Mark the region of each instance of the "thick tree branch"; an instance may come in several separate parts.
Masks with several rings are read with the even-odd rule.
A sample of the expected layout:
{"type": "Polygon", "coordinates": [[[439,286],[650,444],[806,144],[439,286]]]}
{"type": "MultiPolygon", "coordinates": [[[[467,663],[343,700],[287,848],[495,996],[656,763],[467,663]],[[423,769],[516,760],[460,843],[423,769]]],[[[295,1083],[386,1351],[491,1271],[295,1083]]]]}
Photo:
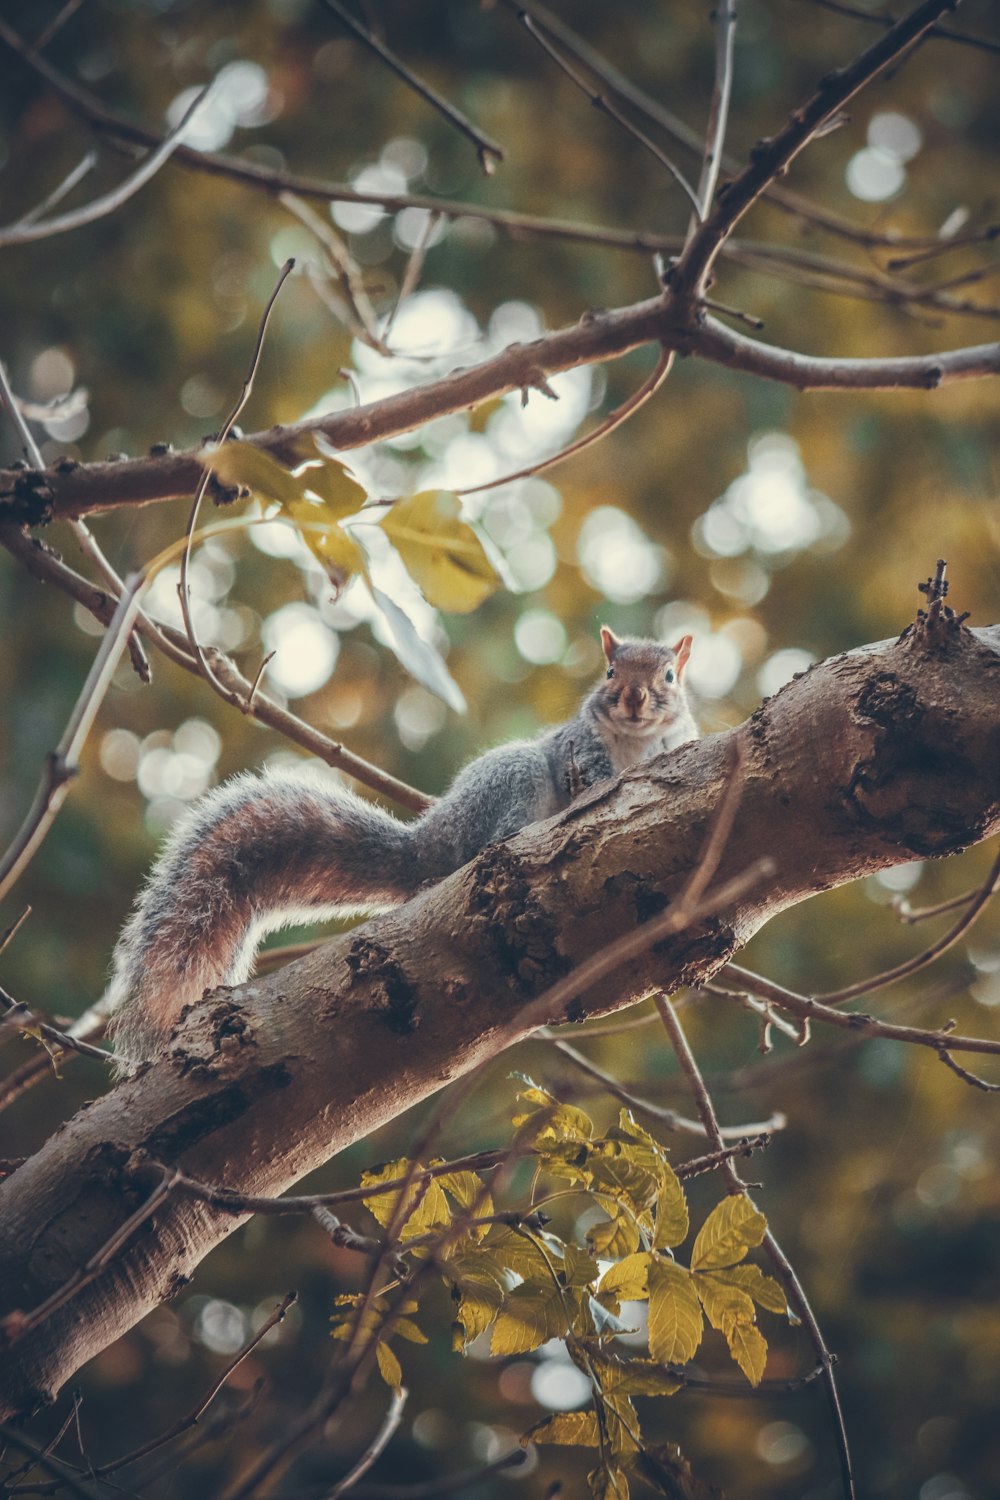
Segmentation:
{"type": "MultiPolygon", "coordinates": [[[[1000,373],[1000,341],[926,355],[893,358],[851,359],[814,357],[771,346],[737,333],[707,315],[693,323],[668,294],[619,309],[584,314],[577,324],[545,334],[530,343],[513,345],[485,361],[377,402],[251,435],[248,440],[292,466],[302,460],[295,446],[304,434],[320,433],[338,449],[351,449],[406,432],[448,413],[469,409],[504,393],[537,387],[540,378],[573,367],[612,360],[648,342],[806,390],[851,390],[934,389],[946,383],[1000,373]]],[[[188,452],[131,460],[81,465],[59,463],[41,473],[16,469],[0,470],[0,520],[38,526],[54,519],[190,496],[196,489],[204,468],[196,453],[188,452]]]]}
{"type": "MultiPolygon", "coordinates": [[[[278,1194],[320,1162],[523,1036],[529,1025],[608,1014],[657,985],[666,990],[710,978],[773,914],[822,890],[915,857],[945,855],[1000,831],[1000,626],[973,633],[941,617],[904,637],[830,660],[791,683],[736,730],[709,738],[589,791],[565,814],[487,851],[443,883],[262,981],[214,992],[180,1024],[169,1054],[79,1114],[0,1187],[0,1315],[37,1310],[107,1243],[162,1178],[162,1162],[204,1182],[222,1181],[239,1193],[278,1194]],[[557,980],[680,896],[698,863],[731,766],[734,740],[742,747],[745,786],[714,882],[720,889],[754,859],[771,858],[776,873],[719,912],[634,957],[574,999],[569,1011],[539,1017],[536,1002],[557,980]]],[[[18,1413],[47,1400],[76,1369],[165,1297],[239,1221],[219,1207],[173,1194],[136,1228],[111,1263],[4,1352],[0,1406],[18,1413]]]]}

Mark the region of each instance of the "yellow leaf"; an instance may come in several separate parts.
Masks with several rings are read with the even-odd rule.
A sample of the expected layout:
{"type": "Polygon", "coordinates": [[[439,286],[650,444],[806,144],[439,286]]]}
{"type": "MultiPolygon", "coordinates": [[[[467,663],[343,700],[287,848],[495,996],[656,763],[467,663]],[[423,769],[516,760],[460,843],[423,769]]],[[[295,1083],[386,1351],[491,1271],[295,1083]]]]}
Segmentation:
{"type": "Polygon", "coordinates": [[[327,515],[332,519],[340,520],[359,511],[367,498],[365,490],[353,477],[343,464],[334,459],[326,458],[321,464],[308,466],[300,471],[299,478],[304,487],[319,498],[327,515]]]}
{"type": "Polygon", "coordinates": [[[549,1294],[536,1288],[522,1287],[517,1288],[508,1298],[494,1325],[491,1337],[491,1353],[496,1356],[528,1352],[537,1348],[551,1338],[561,1338],[566,1334],[568,1327],[563,1301],[553,1286],[549,1294]]]}
{"type": "Polygon", "coordinates": [[[682,1243],[688,1234],[689,1220],[687,1203],[683,1188],[669,1163],[661,1162],[660,1167],[659,1187],[657,1193],[653,1245],[655,1249],[672,1248],[682,1243]]]}
{"type": "Polygon", "coordinates": [[[245,487],[261,498],[285,506],[303,500],[303,484],[265,450],[243,441],[232,441],[200,451],[199,458],[224,485],[245,487]]]}
{"type": "Polygon", "coordinates": [[[726,1273],[728,1279],[741,1287],[763,1308],[779,1315],[784,1315],[788,1310],[784,1290],[776,1280],[765,1275],[756,1265],[748,1265],[732,1267],[726,1273]]]}
{"type": "Polygon", "coordinates": [[[376,1344],[376,1358],[379,1370],[386,1384],[397,1389],[402,1384],[402,1369],[398,1359],[386,1343],[380,1342],[376,1344]]]}
{"type": "Polygon", "coordinates": [[[327,573],[339,585],[366,569],[367,559],[359,544],[334,520],[327,519],[324,508],[308,499],[300,499],[283,506],[284,511],[295,524],[304,542],[327,573]]]}
{"type": "Polygon", "coordinates": [[[540,1422],[525,1435],[525,1439],[540,1443],[597,1447],[601,1443],[596,1413],[592,1411],[576,1411],[556,1414],[540,1422]]]}
{"type": "Polygon", "coordinates": [[[648,1294],[648,1275],[652,1257],[644,1251],[625,1257],[606,1271],[601,1279],[598,1289],[598,1296],[612,1295],[616,1301],[644,1300],[648,1294]]]}
{"type": "Polygon", "coordinates": [[[648,1331],[650,1354],[659,1363],[682,1364],[691,1359],[701,1343],[704,1325],[699,1298],[690,1273],[684,1268],[661,1258],[651,1260],[648,1273],[649,1301],[648,1331]]]}
{"type": "Polygon", "coordinates": [[[712,1211],[696,1237],[691,1256],[691,1270],[696,1271],[722,1268],[733,1265],[744,1258],[749,1249],[760,1244],[766,1229],[766,1218],[755,1209],[744,1194],[724,1198],[712,1211]]]}
{"type": "Polygon", "coordinates": [[[696,1273],[693,1279],[706,1314],[713,1327],[728,1335],[737,1323],[751,1324],[755,1322],[755,1312],[753,1302],[749,1294],[728,1280],[726,1272],[712,1273],[696,1273]]]}
{"type": "Polygon", "coordinates": [[[766,1364],[767,1352],[767,1343],[757,1327],[751,1324],[738,1323],[728,1333],[728,1342],[732,1356],[752,1386],[756,1387],[762,1378],[766,1364]]]}
{"type": "Polygon", "coordinates": [[[453,1296],[457,1296],[459,1304],[455,1324],[455,1346],[461,1350],[493,1324],[507,1296],[509,1283],[501,1269],[489,1263],[485,1252],[480,1251],[474,1264],[471,1255],[447,1263],[447,1275],[456,1277],[452,1282],[453,1296]]]}
{"type": "Polygon", "coordinates": [[[592,1226],[587,1230],[586,1237],[588,1245],[595,1255],[603,1259],[619,1260],[636,1252],[640,1242],[640,1232],[634,1216],[626,1212],[622,1212],[609,1219],[592,1226]]]}
{"type": "Polygon", "coordinates": [[[640,1395],[649,1396],[673,1395],[682,1388],[683,1383],[653,1361],[640,1359],[623,1360],[613,1356],[590,1356],[598,1375],[602,1391],[606,1394],[619,1391],[630,1396],[640,1395]]]}
{"type": "Polygon", "coordinates": [[[589,1473],[587,1477],[591,1493],[591,1500],[629,1500],[629,1484],[624,1471],[616,1465],[603,1465],[589,1473]]]}
{"type": "MultiPolygon", "coordinates": [[[[419,1173],[416,1181],[411,1183],[407,1193],[403,1226],[398,1236],[402,1240],[413,1238],[450,1222],[450,1210],[444,1193],[436,1180],[432,1179],[425,1185],[419,1181],[419,1173]]],[[[361,1187],[370,1187],[404,1177],[411,1165],[403,1158],[366,1171],[361,1178],[361,1187]]],[[[399,1200],[399,1191],[362,1199],[365,1205],[383,1228],[394,1221],[399,1200]]]]}
{"type": "Polygon", "coordinates": [[[498,586],[499,580],[477,536],[470,526],[460,519],[460,508],[456,498],[446,492],[425,491],[397,502],[379,524],[392,541],[411,575],[431,604],[448,612],[465,613],[478,607],[498,586]]]}
{"type": "Polygon", "coordinates": [[[412,1343],[423,1344],[428,1343],[428,1338],[412,1319],[400,1316],[393,1324],[392,1337],[398,1336],[412,1343]]]}

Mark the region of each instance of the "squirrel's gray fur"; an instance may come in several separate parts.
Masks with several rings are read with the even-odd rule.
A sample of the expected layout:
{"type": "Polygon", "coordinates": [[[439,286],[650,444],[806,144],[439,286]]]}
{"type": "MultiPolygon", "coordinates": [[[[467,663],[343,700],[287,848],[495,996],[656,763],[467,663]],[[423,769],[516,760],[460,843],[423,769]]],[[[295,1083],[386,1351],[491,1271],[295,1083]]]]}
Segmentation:
{"type": "Polygon", "coordinates": [[[119,1072],[128,1072],[163,1050],[181,1011],[219,983],[236,984],[248,978],[262,935],[287,924],[394,906],[468,862],[479,850],[563,809],[586,787],[698,736],[682,682],[691,637],[671,648],[653,641],[621,639],[602,629],[608,676],[585,699],[573,718],[530,741],[512,742],[488,751],[463,769],[443,796],[414,821],[404,822],[351,793],[320,772],[277,770],[239,775],[203,797],[172,830],[116,946],[111,982],[98,1008],[111,1018],[119,1072]]]}

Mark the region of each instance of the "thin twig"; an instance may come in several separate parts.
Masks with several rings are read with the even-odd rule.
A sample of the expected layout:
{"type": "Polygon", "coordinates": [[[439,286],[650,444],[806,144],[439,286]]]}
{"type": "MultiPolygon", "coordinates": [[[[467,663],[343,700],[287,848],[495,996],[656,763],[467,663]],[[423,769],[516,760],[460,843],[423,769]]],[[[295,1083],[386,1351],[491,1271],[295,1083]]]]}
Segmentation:
{"type": "Polygon", "coordinates": [[[564,73],[589,100],[592,106],[606,114],[617,123],[663,166],[689,199],[696,213],[698,209],[697,197],[681,171],[667,154],[604,95],[592,89],[544,32],[543,26],[525,10],[519,8],[519,18],[526,29],[564,73]]]}
{"type": "Polygon", "coordinates": [[[715,73],[705,140],[702,170],[696,194],[696,215],[700,222],[706,218],[713,204],[723,159],[734,71],[734,49],[736,26],[736,0],[718,0],[713,19],[715,34],[715,73]]]}
{"type": "Polygon", "coordinates": [[[459,110],[430,85],[418,76],[364,25],[336,0],[322,1],[360,41],[371,50],[416,93],[436,110],[474,144],[482,169],[487,176],[493,176],[497,164],[504,159],[503,149],[469,121],[459,110]]]}
{"type": "Polygon", "coordinates": [[[390,1402],[380,1427],[364,1452],[344,1478],[328,1491],[325,1500],[337,1500],[355,1485],[371,1468],[385,1449],[400,1424],[409,1392],[404,1386],[391,1391],[390,1402]]]}
{"type": "MultiPolygon", "coordinates": [[[[600,1082],[607,1091],[631,1107],[655,1120],[665,1129],[701,1136],[705,1134],[703,1125],[659,1104],[636,1095],[625,1088],[614,1077],[597,1066],[569,1044],[554,1037],[551,1042],[555,1049],[583,1072],[600,1082]]],[[[771,1133],[783,1129],[788,1122],[784,1113],[777,1111],[767,1121],[723,1127],[721,1133],[726,1138],[737,1139],[771,1133]]]]}
{"type": "Polygon", "coordinates": [[[1000,884],[1000,850],[997,855],[985,880],[974,894],[968,908],[948,932],[920,953],[881,973],[837,990],[812,997],[825,1006],[838,1005],[885,987],[926,967],[954,946],[971,928],[1000,884]]]}
{"type": "Polygon", "coordinates": [[[141,1446],[93,1470],[95,1477],[102,1478],[147,1456],[180,1436],[197,1424],[238,1367],[271,1330],[283,1321],[288,1311],[297,1301],[297,1293],[293,1291],[287,1294],[275,1307],[262,1324],[229,1361],[194,1407],[162,1433],[141,1446]]]}
{"type": "Polygon", "coordinates": [[[42,200],[22,216],[14,227],[26,226],[36,222],[60,203],[97,164],[97,152],[91,149],[57,186],[42,200]]]}
{"type": "MultiPolygon", "coordinates": [[[[844,3],[844,0],[810,0],[810,3],[839,14],[888,28],[894,24],[892,16],[879,14],[863,7],[844,3]]],[[[1000,52],[1000,43],[986,36],[964,33],[954,28],[934,24],[930,29],[928,34],[933,37],[946,40],[989,52],[1000,52]]]]}
{"type": "Polygon", "coordinates": [[[170,1194],[177,1172],[164,1171],[162,1178],[142,1205],[126,1218],[97,1251],[57,1289],[30,1311],[14,1310],[0,1320],[0,1328],[8,1343],[13,1344],[44,1321],[98,1276],[136,1229],[144,1223],[170,1194]]]}
{"type": "Polygon", "coordinates": [[[671,285],[681,298],[701,296],[722,243],[766,188],[853,97],[930,28],[952,0],[924,0],[910,14],[892,26],[879,40],[843,67],[829,72],[811,98],[791,113],[783,126],[770,138],[757,143],[748,166],[717,196],[715,207],[691,237],[675,268],[671,285]]]}
{"type": "Polygon", "coordinates": [[[642,386],[591,431],[554,454],[521,469],[475,485],[458,489],[452,492],[459,496],[465,496],[491,489],[537,474],[591,447],[622,425],[657,393],[670,373],[675,357],[673,352],[662,347],[655,368],[642,386]]]}
{"type": "Polygon", "coordinates": [[[7,1008],[3,1024],[12,1026],[25,1033],[39,1035],[63,1049],[96,1059],[106,1064],[113,1062],[111,1054],[48,1023],[43,1022],[31,1012],[23,1002],[17,1002],[0,986],[0,1005],[7,1008]]]}
{"type": "Polygon", "coordinates": [[[93,1489],[86,1487],[72,1475],[67,1474],[59,1466],[61,1461],[47,1454],[44,1449],[27,1438],[19,1428],[8,1422],[0,1422],[0,1436],[5,1444],[9,1444],[30,1457],[33,1464],[44,1469],[58,1479],[60,1486],[67,1488],[82,1500],[95,1500],[95,1493],[93,1489]]]}
{"type": "MultiPolygon", "coordinates": [[[[848,1500],[856,1500],[856,1491],[849,1445],[833,1369],[834,1359],[826,1344],[801,1283],[771,1230],[767,1227],[762,1243],[785,1289],[789,1302],[807,1329],[823,1371],[823,1380],[832,1412],[844,1490],[848,1500]]],[[[718,1150],[724,1146],[714,1107],[697,1063],[669,1000],[661,995],[654,998],[656,1006],[679,1063],[689,1080],[706,1134],[718,1150]]],[[[746,1187],[730,1159],[720,1165],[732,1192],[744,1195],[752,1202],[746,1187]]]]}
{"type": "Polygon", "coordinates": [[[173,131],[146,157],[135,171],[113,190],[88,204],[57,217],[39,222],[21,222],[0,228],[0,248],[39,241],[89,224],[116,211],[143,186],[166,162],[179,144],[181,135],[213,87],[209,83],[194,99],[173,131]]]}
{"type": "Polygon", "coordinates": [[[144,579],[137,573],[126,580],[125,588],[59,744],[46,758],[46,769],[32,805],[15,839],[0,862],[0,900],[6,894],[22,873],[50,828],[78,770],[79,756],[127,641],[138,606],[138,591],[144,579]]]}
{"type": "MultiPolygon", "coordinates": [[[[231,701],[229,692],[215,675],[196,634],[188,584],[192,544],[201,504],[211,479],[211,467],[206,463],[194,497],[186,531],[185,546],[181,558],[178,591],[185,627],[192,651],[206,680],[225,701],[231,701]]],[[[289,258],[283,265],[260,320],[254,349],[239,397],[219,432],[215,442],[224,443],[250,397],[260,360],[269,319],[279,293],[295,265],[294,258],[289,258]]]]}
{"type": "Polygon", "coordinates": [[[418,285],[427,251],[434,232],[442,216],[435,213],[428,213],[425,219],[416,242],[413,246],[400,285],[398,295],[388,316],[381,334],[383,343],[387,344],[399,310],[418,285]]]}

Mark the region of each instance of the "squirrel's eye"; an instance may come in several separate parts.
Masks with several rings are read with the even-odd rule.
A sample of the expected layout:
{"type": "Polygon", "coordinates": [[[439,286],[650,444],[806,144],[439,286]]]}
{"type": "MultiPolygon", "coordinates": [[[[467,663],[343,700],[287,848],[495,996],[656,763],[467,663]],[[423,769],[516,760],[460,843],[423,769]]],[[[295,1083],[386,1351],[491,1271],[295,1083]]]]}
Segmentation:
{"type": "Polygon", "coordinates": [[[610,666],[607,671],[606,676],[609,680],[614,677],[614,669],[610,666]]]}
{"type": "Polygon", "coordinates": [[[668,684],[673,683],[675,679],[675,675],[673,669],[667,668],[665,672],[665,679],[668,684]]]}

